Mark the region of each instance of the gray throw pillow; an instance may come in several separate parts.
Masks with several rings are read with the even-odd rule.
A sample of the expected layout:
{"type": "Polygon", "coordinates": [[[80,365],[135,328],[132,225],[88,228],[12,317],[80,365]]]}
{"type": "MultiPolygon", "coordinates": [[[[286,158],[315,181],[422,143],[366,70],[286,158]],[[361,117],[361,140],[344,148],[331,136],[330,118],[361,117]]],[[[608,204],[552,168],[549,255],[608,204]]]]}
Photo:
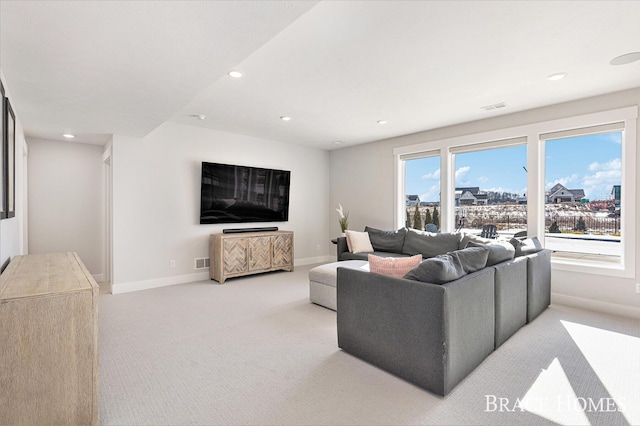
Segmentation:
{"type": "Polygon", "coordinates": [[[531,254],[536,253],[542,250],[543,248],[537,237],[532,237],[521,240],[514,238],[511,239],[510,242],[515,248],[515,257],[524,256],[531,254]]]}
{"type": "Polygon", "coordinates": [[[408,229],[406,235],[402,252],[409,255],[421,254],[425,258],[429,258],[457,250],[462,237],[461,233],[430,233],[422,231],[418,231],[413,229],[408,229]]]}
{"type": "Polygon", "coordinates": [[[470,240],[465,247],[486,247],[489,251],[486,266],[490,266],[510,260],[514,259],[515,255],[515,248],[510,242],[504,241],[494,241],[486,244],[480,243],[470,240]]]}
{"type": "Polygon", "coordinates": [[[406,274],[404,278],[412,280],[436,284],[443,284],[460,278],[468,274],[484,268],[488,257],[489,251],[486,247],[471,247],[463,250],[458,250],[424,260],[421,264],[406,274]]]}
{"type": "Polygon", "coordinates": [[[401,253],[404,245],[405,238],[407,231],[405,228],[400,229],[396,231],[392,230],[380,230],[366,226],[364,231],[368,233],[372,245],[375,251],[391,252],[396,253],[401,253]]]}

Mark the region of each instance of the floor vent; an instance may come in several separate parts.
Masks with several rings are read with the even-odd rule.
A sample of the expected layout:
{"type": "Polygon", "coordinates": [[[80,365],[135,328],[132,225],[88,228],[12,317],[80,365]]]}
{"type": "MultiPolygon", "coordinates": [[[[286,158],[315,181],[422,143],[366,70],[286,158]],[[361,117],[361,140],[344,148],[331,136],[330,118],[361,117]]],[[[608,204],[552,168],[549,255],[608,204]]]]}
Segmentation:
{"type": "Polygon", "coordinates": [[[195,261],[195,269],[197,270],[206,269],[210,267],[210,258],[196,258],[195,261]]]}

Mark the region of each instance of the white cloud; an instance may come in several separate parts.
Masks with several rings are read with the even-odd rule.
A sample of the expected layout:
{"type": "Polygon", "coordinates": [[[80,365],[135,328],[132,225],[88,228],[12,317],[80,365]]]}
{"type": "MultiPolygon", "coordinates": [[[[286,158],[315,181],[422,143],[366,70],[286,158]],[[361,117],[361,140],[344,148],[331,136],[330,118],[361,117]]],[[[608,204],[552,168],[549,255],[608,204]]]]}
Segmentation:
{"type": "Polygon", "coordinates": [[[425,202],[434,201],[439,201],[440,188],[440,184],[436,184],[429,187],[426,192],[423,193],[419,195],[421,201],[427,201],[425,202]]]}
{"type": "Polygon", "coordinates": [[[582,182],[587,198],[595,200],[609,199],[613,186],[621,184],[621,160],[617,158],[604,163],[593,162],[588,166],[588,170],[594,173],[586,175],[582,178],[582,182]]]}
{"type": "Polygon", "coordinates": [[[471,167],[469,166],[465,166],[460,168],[455,171],[455,176],[456,182],[459,180],[463,180],[466,176],[466,174],[470,171],[471,167]]]}
{"type": "Polygon", "coordinates": [[[440,169],[438,169],[432,173],[430,173],[426,174],[421,177],[424,180],[439,180],[440,178],[440,169]]]}
{"type": "Polygon", "coordinates": [[[615,133],[610,133],[606,135],[608,140],[614,143],[621,144],[622,142],[622,133],[620,132],[613,132],[615,133]]]}
{"type": "Polygon", "coordinates": [[[592,163],[588,166],[589,171],[593,171],[606,170],[606,171],[613,170],[621,170],[621,158],[617,158],[605,163],[600,163],[596,162],[592,163]]]}
{"type": "Polygon", "coordinates": [[[478,178],[478,181],[481,183],[485,183],[489,181],[489,178],[485,177],[486,176],[482,176],[478,178]]]}
{"type": "Polygon", "coordinates": [[[547,181],[546,184],[546,188],[547,190],[559,183],[566,187],[568,189],[576,189],[571,187],[573,185],[579,182],[579,176],[576,172],[574,174],[551,181],[547,181]]]}

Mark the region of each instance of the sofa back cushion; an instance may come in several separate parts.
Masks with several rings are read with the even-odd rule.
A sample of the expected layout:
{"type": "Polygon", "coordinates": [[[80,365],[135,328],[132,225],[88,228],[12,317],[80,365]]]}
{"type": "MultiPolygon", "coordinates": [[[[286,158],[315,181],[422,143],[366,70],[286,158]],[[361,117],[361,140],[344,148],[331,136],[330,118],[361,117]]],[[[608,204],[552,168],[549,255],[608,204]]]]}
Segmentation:
{"type": "Polygon", "coordinates": [[[478,236],[480,235],[470,234],[466,234],[466,233],[462,235],[461,241],[459,247],[459,249],[463,249],[467,247],[470,241],[474,241],[475,243],[488,244],[496,241],[495,239],[491,239],[478,236]]]}
{"type": "Polygon", "coordinates": [[[409,271],[416,267],[422,262],[422,255],[417,255],[409,257],[382,257],[371,254],[368,255],[369,267],[369,271],[375,273],[400,278],[404,277],[409,271]]]}
{"type": "Polygon", "coordinates": [[[372,245],[375,251],[391,252],[396,253],[402,253],[407,229],[403,228],[396,231],[392,230],[380,230],[366,226],[364,231],[368,233],[372,245]]]}
{"type": "Polygon", "coordinates": [[[492,266],[515,258],[515,248],[509,241],[493,241],[489,243],[480,243],[470,240],[465,247],[486,247],[489,251],[487,262],[486,266],[492,266]]]}
{"type": "Polygon", "coordinates": [[[486,266],[489,250],[485,247],[471,247],[464,249],[455,251],[424,260],[421,264],[407,273],[404,278],[412,280],[436,284],[443,284],[460,278],[468,274],[484,268],[486,266]]]}
{"type": "Polygon", "coordinates": [[[462,235],[459,233],[430,233],[422,231],[413,230],[408,228],[403,247],[402,252],[409,255],[421,254],[425,258],[430,258],[442,254],[458,250],[462,235]]]}
{"type": "Polygon", "coordinates": [[[521,240],[514,238],[511,239],[510,242],[515,248],[515,257],[536,253],[542,250],[543,248],[537,237],[532,237],[521,240]]]}

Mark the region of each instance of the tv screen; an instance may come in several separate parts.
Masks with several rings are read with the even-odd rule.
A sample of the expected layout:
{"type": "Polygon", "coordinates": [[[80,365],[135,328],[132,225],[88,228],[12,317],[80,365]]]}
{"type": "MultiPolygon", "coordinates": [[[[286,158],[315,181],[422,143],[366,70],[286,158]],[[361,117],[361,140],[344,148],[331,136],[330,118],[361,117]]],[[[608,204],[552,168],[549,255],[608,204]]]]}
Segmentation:
{"type": "Polygon", "coordinates": [[[290,177],[290,171],[279,170],[224,164],[203,162],[201,178],[201,197],[200,224],[207,224],[255,222],[273,222],[288,221],[290,177]]]}

